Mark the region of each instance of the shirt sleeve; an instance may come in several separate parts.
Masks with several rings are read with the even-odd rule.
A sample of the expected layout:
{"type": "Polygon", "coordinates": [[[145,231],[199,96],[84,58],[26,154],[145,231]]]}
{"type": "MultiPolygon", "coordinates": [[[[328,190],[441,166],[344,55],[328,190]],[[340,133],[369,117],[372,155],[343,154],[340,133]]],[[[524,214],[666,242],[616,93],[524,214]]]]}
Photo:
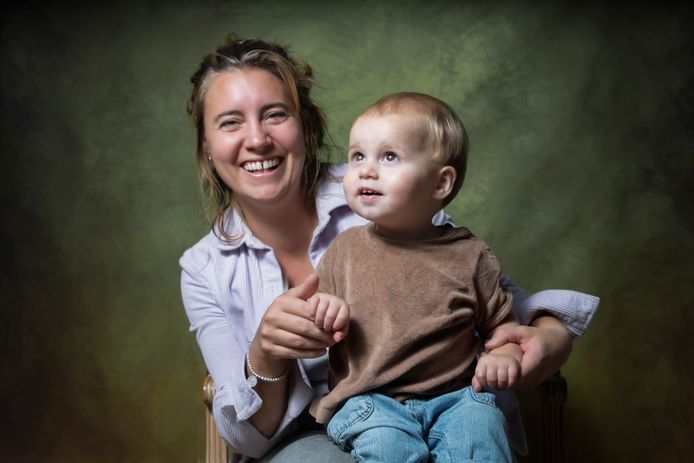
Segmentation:
{"type": "Polygon", "coordinates": [[[600,299],[595,296],[571,290],[555,289],[544,290],[530,295],[524,290],[514,285],[510,278],[503,276],[502,283],[514,296],[513,311],[521,324],[529,325],[539,312],[547,312],[561,321],[574,336],[584,335],[599,305],[600,299]]]}
{"type": "Polygon", "coordinates": [[[290,370],[290,401],[284,417],[275,435],[269,438],[261,434],[248,420],[262,406],[262,398],[246,383],[245,366],[245,353],[250,335],[235,331],[230,325],[224,312],[215,299],[209,287],[208,281],[197,268],[188,255],[181,258],[181,289],[184,306],[190,322],[190,330],[194,332],[208,370],[214,381],[216,389],[213,404],[213,412],[219,433],[235,452],[254,458],[260,458],[280,440],[295,428],[294,421],[312,398],[312,391],[304,374],[295,361],[290,370]]]}

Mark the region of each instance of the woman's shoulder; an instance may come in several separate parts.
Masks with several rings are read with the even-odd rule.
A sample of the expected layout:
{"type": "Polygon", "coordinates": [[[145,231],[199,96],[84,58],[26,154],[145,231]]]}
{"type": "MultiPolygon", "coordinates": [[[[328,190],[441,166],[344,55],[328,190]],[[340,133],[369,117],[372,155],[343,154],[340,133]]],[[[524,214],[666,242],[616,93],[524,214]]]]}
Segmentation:
{"type": "Polygon", "coordinates": [[[184,252],[179,260],[180,266],[185,270],[189,270],[200,271],[210,262],[212,254],[217,248],[217,244],[219,240],[211,230],[195,244],[186,250],[184,252]]]}
{"type": "Polygon", "coordinates": [[[332,164],[326,163],[322,165],[322,177],[318,192],[318,195],[342,194],[342,183],[348,166],[344,163],[338,164],[332,164]]]}
{"type": "Polygon", "coordinates": [[[329,176],[341,183],[347,170],[347,163],[340,163],[338,164],[326,164],[327,171],[329,176]]]}
{"type": "Polygon", "coordinates": [[[233,257],[239,253],[241,248],[246,247],[264,249],[268,247],[260,242],[248,229],[239,214],[232,208],[228,208],[224,215],[225,227],[230,233],[231,239],[223,239],[219,228],[217,224],[195,244],[185,251],[179,261],[184,269],[200,270],[216,259],[222,258],[231,263],[234,261],[233,257]]]}
{"type": "Polygon", "coordinates": [[[319,215],[324,214],[328,215],[341,208],[348,208],[347,202],[343,190],[343,180],[346,170],[346,164],[324,164],[322,178],[316,196],[316,205],[319,215]]]}

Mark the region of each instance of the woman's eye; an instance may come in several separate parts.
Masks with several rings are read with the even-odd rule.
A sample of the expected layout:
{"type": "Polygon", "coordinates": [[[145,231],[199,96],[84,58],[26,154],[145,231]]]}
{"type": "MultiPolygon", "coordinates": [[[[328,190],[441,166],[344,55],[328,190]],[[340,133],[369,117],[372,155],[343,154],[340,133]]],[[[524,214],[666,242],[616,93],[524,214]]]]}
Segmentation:
{"type": "Polygon", "coordinates": [[[231,119],[227,120],[225,120],[220,123],[220,128],[229,129],[231,129],[236,127],[241,123],[237,120],[231,119]]]}
{"type": "Polygon", "coordinates": [[[281,111],[272,111],[266,115],[266,119],[273,121],[281,121],[287,118],[288,116],[287,112],[281,111]]]}
{"type": "Polygon", "coordinates": [[[396,153],[390,152],[388,152],[384,154],[383,159],[387,162],[394,162],[398,160],[398,156],[396,153]]]}

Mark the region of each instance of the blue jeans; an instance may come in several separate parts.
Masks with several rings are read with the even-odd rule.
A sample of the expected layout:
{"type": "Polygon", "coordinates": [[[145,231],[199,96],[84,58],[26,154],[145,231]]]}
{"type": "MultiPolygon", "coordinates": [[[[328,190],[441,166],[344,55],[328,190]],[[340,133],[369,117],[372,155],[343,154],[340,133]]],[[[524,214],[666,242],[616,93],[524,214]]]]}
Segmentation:
{"type": "Polygon", "coordinates": [[[490,393],[476,393],[470,386],[466,388],[426,400],[412,399],[400,403],[384,395],[369,393],[350,398],[329,422],[327,433],[343,450],[350,452],[357,462],[449,462],[453,463],[478,461],[499,462],[513,462],[508,439],[507,425],[503,414],[495,405],[494,395],[490,393]]]}

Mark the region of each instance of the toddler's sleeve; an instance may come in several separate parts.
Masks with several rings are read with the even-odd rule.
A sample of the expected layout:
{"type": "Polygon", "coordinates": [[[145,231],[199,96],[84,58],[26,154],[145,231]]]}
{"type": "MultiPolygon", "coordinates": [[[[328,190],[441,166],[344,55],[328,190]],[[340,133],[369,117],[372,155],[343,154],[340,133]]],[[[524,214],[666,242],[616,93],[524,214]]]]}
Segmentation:
{"type": "Polygon", "coordinates": [[[477,294],[478,308],[476,316],[476,326],[481,335],[488,333],[501,323],[511,311],[513,303],[513,295],[501,283],[501,266],[493,252],[486,245],[479,253],[474,279],[477,294]]]}

